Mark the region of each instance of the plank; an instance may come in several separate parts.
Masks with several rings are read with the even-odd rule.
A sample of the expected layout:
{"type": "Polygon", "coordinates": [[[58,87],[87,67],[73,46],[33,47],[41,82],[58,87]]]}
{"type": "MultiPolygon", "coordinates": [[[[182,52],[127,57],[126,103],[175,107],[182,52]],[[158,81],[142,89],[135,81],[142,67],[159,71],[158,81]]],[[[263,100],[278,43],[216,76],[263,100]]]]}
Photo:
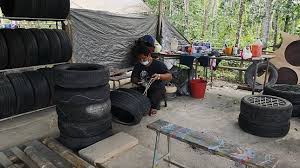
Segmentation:
{"type": "Polygon", "coordinates": [[[4,167],[8,167],[12,165],[13,165],[13,164],[3,152],[0,152],[0,164],[4,167]]]}
{"type": "Polygon", "coordinates": [[[244,148],[238,145],[233,145],[226,142],[222,139],[217,139],[216,137],[206,134],[202,132],[194,131],[190,129],[179,126],[162,120],[159,120],[147,126],[150,129],[161,133],[165,135],[196,147],[200,148],[209,152],[215,155],[218,155],[249,166],[261,168],[272,168],[276,167],[278,163],[278,159],[274,156],[264,153],[256,151],[250,148],[244,148]]]}
{"type": "Polygon", "coordinates": [[[32,168],[38,168],[38,166],[28,157],[26,155],[22,150],[17,147],[14,147],[10,149],[17,157],[29,167],[32,168]]]}
{"type": "Polygon", "coordinates": [[[36,149],[35,149],[31,146],[27,146],[24,151],[28,157],[29,156],[38,166],[38,167],[43,168],[56,168],[48,159],[40,155],[36,149]]]}
{"type": "Polygon", "coordinates": [[[36,140],[33,140],[29,145],[33,147],[38,151],[40,155],[48,159],[51,163],[58,168],[71,168],[73,167],[71,163],[70,163],[58,154],[54,152],[48,148],[43,144],[40,142],[36,140]]]}
{"type": "Polygon", "coordinates": [[[51,138],[47,138],[42,141],[45,145],[46,145],[52,150],[57,153],[71,163],[77,168],[95,168],[95,167],[91,165],[87,162],[80,158],[70,150],[65,147],[55,140],[56,139],[51,138]]]}

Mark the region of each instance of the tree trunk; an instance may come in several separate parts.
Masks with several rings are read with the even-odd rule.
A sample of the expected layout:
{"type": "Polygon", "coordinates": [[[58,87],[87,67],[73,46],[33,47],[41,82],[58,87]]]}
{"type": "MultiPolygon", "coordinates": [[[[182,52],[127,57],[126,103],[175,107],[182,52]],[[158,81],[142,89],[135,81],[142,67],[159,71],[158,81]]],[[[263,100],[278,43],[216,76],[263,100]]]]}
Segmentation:
{"type": "Polygon", "coordinates": [[[240,39],[242,30],[242,26],[243,18],[245,7],[245,0],[241,0],[240,2],[240,6],[238,18],[238,24],[236,36],[236,42],[235,44],[239,46],[240,44],[240,39]]]}
{"type": "Polygon", "coordinates": [[[277,42],[278,30],[278,20],[279,16],[278,11],[276,11],[274,16],[273,25],[274,32],[273,43],[273,51],[277,50],[276,49],[277,42]]]}
{"type": "Polygon", "coordinates": [[[185,35],[189,40],[189,16],[188,18],[189,14],[189,0],[184,0],[184,12],[185,20],[184,18],[185,22],[185,35]]]}
{"type": "MultiPolygon", "coordinates": [[[[287,32],[289,31],[289,24],[291,17],[288,13],[285,18],[284,25],[284,30],[282,31],[287,32]]],[[[288,9],[292,7],[293,0],[288,0],[287,9],[288,7],[288,9]]]]}
{"type": "Polygon", "coordinates": [[[262,24],[263,24],[262,26],[263,32],[263,36],[262,41],[265,47],[267,47],[268,43],[270,30],[270,26],[272,11],[272,6],[273,0],[265,0],[265,12],[262,24]]]}
{"type": "Polygon", "coordinates": [[[204,14],[203,23],[202,32],[201,36],[204,40],[206,31],[208,28],[208,22],[211,8],[212,2],[211,4],[210,0],[208,0],[207,2],[206,0],[206,5],[204,6],[206,6],[204,14]]]}
{"type": "Polygon", "coordinates": [[[213,21],[211,31],[211,37],[213,37],[214,32],[215,34],[216,22],[217,22],[216,18],[218,6],[218,0],[214,0],[213,3],[212,12],[211,10],[212,15],[212,19],[213,21]]]}

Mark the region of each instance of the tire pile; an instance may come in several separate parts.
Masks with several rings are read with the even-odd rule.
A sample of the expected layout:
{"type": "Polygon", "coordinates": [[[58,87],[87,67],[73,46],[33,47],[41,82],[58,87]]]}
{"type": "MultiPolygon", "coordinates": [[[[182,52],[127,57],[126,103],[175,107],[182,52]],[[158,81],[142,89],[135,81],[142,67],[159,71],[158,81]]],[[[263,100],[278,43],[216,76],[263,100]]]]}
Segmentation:
{"type": "Polygon", "coordinates": [[[55,100],[58,117],[58,124],[60,132],[59,141],[67,147],[73,150],[78,150],[86,147],[112,135],[112,123],[110,94],[109,77],[109,69],[103,66],[95,64],[68,64],[64,65],[59,65],[54,68],[55,74],[55,100]]]}
{"type": "Polygon", "coordinates": [[[300,86],[298,85],[279,84],[275,84],[275,85],[266,86],[264,89],[264,94],[267,95],[271,95],[275,96],[280,97],[289,101],[292,103],[293,107],[292,117],[300,117],[300,86]]]}
{"type": "Polygon", "coordinates": [[[2,29],[0,32],[0,69],[25,67],[39,65],[50,64],[55,63],[66,62],[70,60],[72,56],[72,47],[71,42],[66,32],[62,30],[42,29],[16,29],[12,30],[10,29],[2,29]]]}
{"type": "Polygon", "coordinates": [[[246,132],[257,136],[264,137],[272,137],[272,138],[285,136],[289,132],[290,126],[290,120],[292,113],[292,108],[293,110],[292,104],[288,101],[282,98],[273,96],[265,95],[260,96],[247,96],[241,99],[241,106],[239,118],[239,124],[240,128],[246,132]]]}
{"type": "Polygon", "coordinates": [[[151,104],[150,100],[139,92],[135,90],[131,89],[119,89],[111,92],[111,97],[112,107],[111,112],[113,116],[113,120],[117,123],[130,126],[139,124],[141,120],[144,116],[148,114],[151,108],[151,104]]]}
{"type": "Polygon", "coordinates": [[[1,7],[3,14],[7,17],[21,17],[40,18],[49,18],[60,19],[64,19],[68,16],[70,9],[70,0],[2,0],[1,3],[1,7]]]}
{"type": "Polygon", "coordinates": [[[53,104],[52,99],[53,94],[51,94],[51,88],[55,88],[54,87],[50,80],[54,77],[45,73],[46,72],[51,72],[51,69],[42,69],[38,71],[31,71],[20,73],[15,73],[4,75],[0,75],[0,117],[1,119],[31,111],[47,107],[53,104]]]}

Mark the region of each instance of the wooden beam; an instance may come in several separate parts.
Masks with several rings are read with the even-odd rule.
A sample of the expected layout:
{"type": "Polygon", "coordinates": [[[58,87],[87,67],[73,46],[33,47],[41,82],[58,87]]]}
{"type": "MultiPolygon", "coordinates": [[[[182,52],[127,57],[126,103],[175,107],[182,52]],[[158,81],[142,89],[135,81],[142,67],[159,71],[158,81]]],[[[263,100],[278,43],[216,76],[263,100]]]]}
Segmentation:
{"type": "Polygon", "coordinates": [[[0,152],[0,164],[4,167],[9,167],[13,165],[13,164],[3,152],[0,152]]]}
{"type": "Polygon", "coordinates": [[[28,157],[29,156],[38,166],[38,167],[43,168],[56,168],[50,161],[40,155],[36,149],[35,149],[31,146],[27,146],[24,151],[28,157]]]}
{"type": "Polygon", "coordinates": [[[25,153],[17,147],[14,147],[10,149],[17,157],[29,167],[32,168],[38,168],[38,166],[28,157],[27,157],[25,153]]]}

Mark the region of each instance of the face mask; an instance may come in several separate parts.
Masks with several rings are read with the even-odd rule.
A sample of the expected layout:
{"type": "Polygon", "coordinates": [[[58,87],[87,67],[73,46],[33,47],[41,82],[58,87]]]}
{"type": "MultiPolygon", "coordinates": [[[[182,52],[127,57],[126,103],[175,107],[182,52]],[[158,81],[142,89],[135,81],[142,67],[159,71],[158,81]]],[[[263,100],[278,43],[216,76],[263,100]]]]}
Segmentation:
{"type": "Polygon", "coordinates": [[[145,61],[141,62],[141,64],[145,66],[149,64],[149,61],[145,61]]]}

